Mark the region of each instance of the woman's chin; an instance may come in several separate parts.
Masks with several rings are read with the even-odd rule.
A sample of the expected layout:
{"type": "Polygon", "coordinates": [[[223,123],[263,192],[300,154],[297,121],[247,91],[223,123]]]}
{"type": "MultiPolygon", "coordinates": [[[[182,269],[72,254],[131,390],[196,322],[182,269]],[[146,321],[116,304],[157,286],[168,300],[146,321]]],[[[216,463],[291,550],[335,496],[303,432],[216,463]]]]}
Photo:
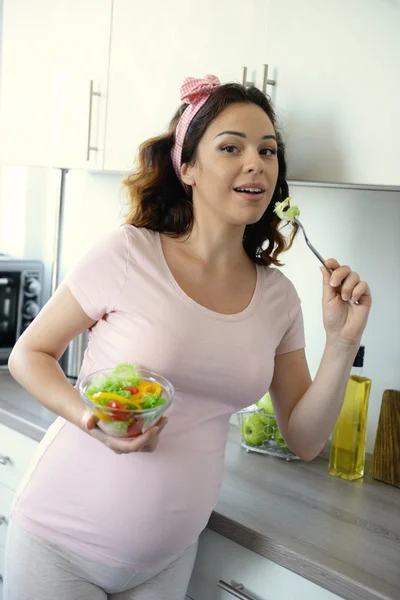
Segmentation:
{"type": "Polygon", "coordinates": [[[240,211],[240,213],[235,215],[235,220],[237,225],[241,225],[245,226],[253,224],[258,222],[262,217],[266,209],[264,206],[261,210],[260,207],[255,208],[255,207],[250,210],[240,211]]]}

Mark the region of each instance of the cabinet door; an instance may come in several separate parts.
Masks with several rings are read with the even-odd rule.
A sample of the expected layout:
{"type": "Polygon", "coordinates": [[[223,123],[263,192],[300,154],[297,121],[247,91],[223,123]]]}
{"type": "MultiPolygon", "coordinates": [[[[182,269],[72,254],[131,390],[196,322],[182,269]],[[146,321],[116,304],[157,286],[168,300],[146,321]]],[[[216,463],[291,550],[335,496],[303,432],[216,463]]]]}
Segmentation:
{"type": "MultiPolygon", "coordinates": [[[[7,534],[7,529],[10,515],[11,511],[11,507],[14,495],[13,491],[2,485],[0,485],[0,547],[5,547],[6,540],[7,534]]],[[[1,566],[0,568],[0,574],[1,572],[1,566]]]]}
{"type": "Polygon", "coordinates": [[[264,0],[246,0],[245,10],[242,0],[203,0],[191,7],[183,0],[150,0],[140,5],[129,0],[114,0],[106,136],[105,169],[126,171],[131,168],[139,144],[148,138],[164,132],[180,104],[180,88],[185,76],[202,77],[208,73],[217,75],[223,82],[242,81],[243,67],[248,67],[248,79],[257,83],[261,81],[265,55],[266,5],[264,0]]]}
{"type": "Polygon", "coordinates": [[[243,584],[242,592],[254,600],[272,600],[276,598],[280,600],[293,600],[293,598],[307,598],[307,600],[340,600],[338,596],[300,576],[210,530],[206,529],[200,536],[198,551],[187,595],[194,600],[232,600],[233,596],[230,592],[222,589],[217,585],[220,580],[224,581],[229,585],[243,584]]]}
{"type": "Polygon", "coordinates": [[[0,486],[5,486],[11,490],[16,491],[39,445],[37,441],[31,439],[1,424],[0,425],[0,486]]]}
{"type": "Polygon", "coordinates": [[[111,16],[111,0],[84,0],[78,1],[62,0],[4,0],[1,78],[0,133],[0,162],[60,167],[75,167],[102,168],[108,59],[111,16]],[[99,149],[88,151],[88,147],[95,147],[99,149]]]}
{"type": "Polygon", "coordinates": [[[276,84],[273,97],[276,104],[287,144],[288,174],[290,179],[385,185],[400,185],[400,173],[398,165],[400,154],[400,35],[400,1],[361,0],[268,0],[268,12],[267,59],[273,68],[276,84]]]}
{"type": "Polygon", "coordinates": [[[3,570],[5,554],[5,550],[4,547],[0,547],[0,600],[2,600],[3,580],[3,570]]]}

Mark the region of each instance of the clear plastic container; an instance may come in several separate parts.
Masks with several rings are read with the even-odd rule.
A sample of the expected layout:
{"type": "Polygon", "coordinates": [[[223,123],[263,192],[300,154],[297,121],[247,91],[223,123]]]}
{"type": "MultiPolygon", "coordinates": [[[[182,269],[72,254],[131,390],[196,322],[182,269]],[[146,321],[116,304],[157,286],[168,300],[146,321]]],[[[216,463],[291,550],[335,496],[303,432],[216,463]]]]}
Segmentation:
{"type": "MultiPolygon", "coordinates": [[[[172,404],[174,397],[174,387],[166,378],[141,367],[137,367],[136,371],[143,381],[151,383],[158,383],[162,388],[162,397],[167,401],[157,407],[146,409],[138,410],[130,408],[113,408],[98,404],[86,395],[86,390],[95,376],[102,375],[107,376],[111,375],[112,369],[101,370],[90,374],[80,383],[79,389],[80,395],[84,403],[90,412],[95,415],[98,420],[97,426],[107,434],[114,437],[120,437],[129,438],[138,436],[157,423],[161,417],[172,404]]],[[[121,405],[125,399],[121,396],[121,405]]]]}

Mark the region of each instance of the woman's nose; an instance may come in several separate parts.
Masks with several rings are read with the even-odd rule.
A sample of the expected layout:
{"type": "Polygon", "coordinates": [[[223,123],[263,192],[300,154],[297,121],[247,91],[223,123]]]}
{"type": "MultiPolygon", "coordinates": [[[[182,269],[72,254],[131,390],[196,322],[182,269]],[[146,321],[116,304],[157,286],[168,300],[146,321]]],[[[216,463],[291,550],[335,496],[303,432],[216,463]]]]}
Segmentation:
{"type": "Polygon", "coordinates": [[[243,166],[245,172],[259,172],[257,173],[263,172],[264,168],[264,164],[262,159],[258,151],[251,151],[249,150],[246,154],[243,166]]]}

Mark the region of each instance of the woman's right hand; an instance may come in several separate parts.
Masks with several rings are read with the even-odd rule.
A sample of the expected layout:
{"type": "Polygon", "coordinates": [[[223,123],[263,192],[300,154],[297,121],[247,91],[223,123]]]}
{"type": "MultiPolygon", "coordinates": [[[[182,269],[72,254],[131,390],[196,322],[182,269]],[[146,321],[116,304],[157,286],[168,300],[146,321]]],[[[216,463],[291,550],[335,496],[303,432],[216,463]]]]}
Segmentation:
{"type": "Polygon", "coordinates": [[[82,417],[82,430],[101,442],[116,453],[121,454],[136,452],[150,452],[154,451],[158,443],[160,433],[166,425],[168,421],[167,417],[162,417],[155,425],[148,429],[145,433],[133,438],[119,438],[108,435],[101,430],[97,425],[98,419],[87,410],[82,417]]]}

